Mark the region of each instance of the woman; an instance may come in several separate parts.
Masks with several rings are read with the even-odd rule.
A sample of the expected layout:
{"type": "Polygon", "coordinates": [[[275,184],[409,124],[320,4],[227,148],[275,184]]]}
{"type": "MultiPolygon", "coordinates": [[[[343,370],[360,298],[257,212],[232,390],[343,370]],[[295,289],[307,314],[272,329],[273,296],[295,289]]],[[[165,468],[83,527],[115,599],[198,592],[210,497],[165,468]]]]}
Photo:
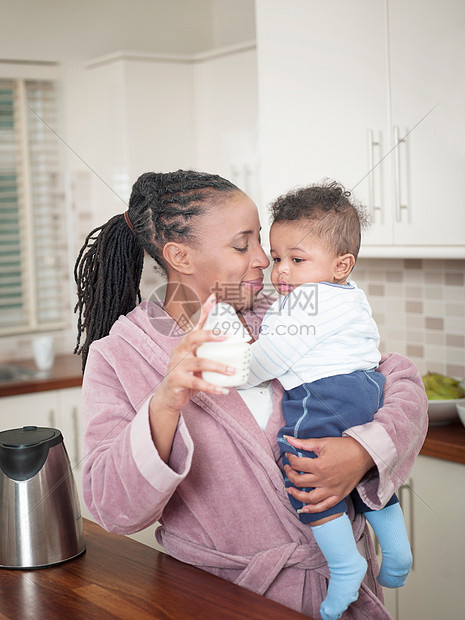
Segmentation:
{"type": "MultiPolygon", "coordinates": [[[[316,617],[327,587],[327,568],[309,529],[296,517],[287,496],[278,463],[277,432],[282,425],[281,388],[275,380],[260,394],[224,390],[202,381],[201,370],[229,373],[227,366],[195,357],[196,348],[215,336],[201,329],[215,293],[217,300],[231,303],[253,335],[257,335],[260,321],[271,300],[259,294],[268,261],[260,245],[258,212],[253,202],[233,184],[223,178],[187,170],[164,174],[146,173],[135,182],[126,216],[119,215],[90,234],[76,264],[80,334],[87,334],[81,349],[85,368],[83,387],[83,418],[87,456],[83,477],[84,499],[93,516],[107,530],[126,535],[160,521],[157,538],[170,555],[316,617]],[[146,301],[136,306],[144,249],[168,276],[164,305],[146,301]],[[194,322],[202,301],[203,305],[196,327],[188,332],[185,320],[194,322]]],[[[395,354],[383,359],[380,370],[386,377],[385,404],[370,424],[350,429],[346,437],[299,441],[295,445],[318,453],[319,459],[290,458],[287,475],[297,487],[316,487],[310,494],[292,488],[291,493],[319,513],[350,493],[355,485],[366,504],[378,509],[408,475],[426,433],[426,400],[420,377],[411,362],[395,354]]],[[[355,536],[370,566],[359,597],[343,617],[350,618],[390,618],[380,601],[381,591],[375,580],[377,567],[364,519],[349,509],[355,536]]]]}

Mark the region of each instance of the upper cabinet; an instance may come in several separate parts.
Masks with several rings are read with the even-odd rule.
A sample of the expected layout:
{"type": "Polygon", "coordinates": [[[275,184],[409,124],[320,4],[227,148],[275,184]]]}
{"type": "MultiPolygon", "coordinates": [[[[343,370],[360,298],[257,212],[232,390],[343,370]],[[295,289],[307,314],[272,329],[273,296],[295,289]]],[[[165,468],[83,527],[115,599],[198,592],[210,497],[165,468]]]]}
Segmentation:
{"type": "Polygon", "coordinates": [[[140,174],[149,171],[164,172],[181,168],[193,168],[224,175],[258,201],[257,160],[257,74],[255,42],[214,49],[209,52],[185,55],[170,55],[129,52],[116,53],[87,63],[87,74],[90,141],[92,145],[93,167],[99,174],[93,177],[96,226],[124,209],[133,183],[140,174]]]}
{"type": "Polygon", "coordinates": [[[388,28],[390,59],[391,108],[391,144],[393,148],[402,139],[390,160],[394,167],[394,242],[401,245],[460,246],[465,250],[465,3],[461,0],[447,0],[443,2],[423,2],[419,0],[388,0],[388,28]]]}
{"type": "Polygon", "coordinates": [[[369,210],[373,224],[363,238],[362,256],[384,256],[465,257],[465,71],[465,4],[459,0],[446,0],[442,3],[425,3],[418,0],[333,0],[323,3],[312,0],[257,0],[257,29],[261,178],[262,194],[265,204],[295,185],[304,185],[328,177],[341,181],[369,210]]]}
{"type": "Polygon", "coordinates": [[[88,92],[89,119],[88,128],[92,153],[92,168],[99,173],[92,176],[93,217],[95,226],[100,225],[114,215],[125,210],[133,183],[142,173],[150,171],[165,171],[191,167],[194,162],[194,119],[192,66],[184,57],[170,57],[132,53],[114,53],[88,63],[86,75],[88,92]]]}

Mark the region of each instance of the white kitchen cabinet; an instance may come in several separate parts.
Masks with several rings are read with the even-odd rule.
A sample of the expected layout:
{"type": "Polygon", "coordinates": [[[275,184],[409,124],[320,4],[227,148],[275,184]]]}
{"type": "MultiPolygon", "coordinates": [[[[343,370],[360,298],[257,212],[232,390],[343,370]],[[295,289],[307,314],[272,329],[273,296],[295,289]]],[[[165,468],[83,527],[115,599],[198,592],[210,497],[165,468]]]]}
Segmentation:
{"type": "MultiPolygon", "coordinates": [[[[423,2],[419,0],[388,0],[392,133],[398,128],[400,137],[410,132],[395,152],[397,157],[391,158],[395,174],[394,191],[394,242],[398,245],[445,245],[465,247],[465,116],[463,112],[465,104],[465,3],[461,0],[447,0],[443,2],[423,2]]],[[[393,134],[394,144],[398,141],[393,134]]]]}
{"type": "Polygon", "coordinates": [[[41,392],[28,394],[17,396],[4,397],[0,399],[0,431],[31,425],[51,427],[57,427],[58,421],[58,414],[56,392],[52,391],[41,392]]]}
{"type": "Polygon", "coordinates": [[[258,104],[257,61],[255,43],[250,43],[240,47],[230,48],[227,54],[210,53],[198,55],[194,66],[194,104],[196,136],[195,140],[196,154],[195,162],[198,169],[219,174],[229,179],[244,191],[259,204],[260,200],[258,177],[258,104]]]}
{"type": "Polygon", "coordinates": [[[465,536],[463,530],[463,517],[465,513],[465,498],[463,492],[465,485],[465,465],[430,457],[418,456],[410,478],[398,494],[403,509],[414,559],[413,567],[404,587],[394,590],[384,589],[386,606],[396,620],[410,620],[415,617],[425,620],[436,620],[441,617],[450,620],[462,620],[465,607],[465,590],[463,586],[463,559],[465,555],[465,536]]]}
{"type": "Polygon", "coordinates": [[[323,3],[313,0],[294,0],[284,3],[279,0],[258,0],[256,20],[259,86],[259,104],[261,183],[264,202],[268,203],[292,187],[318,181],[325,177],[335,178],[354,190],[365,203],[368,199],[367,130],[384,127],[386,115],[386,82],[384,74],[384,44],[382,36],[384,15],[382,4],[363,0],[347,3],[342,0],[323,3]]]}
{"type": "Polygon", "coordinates": [[[80,472],[82,468],[83,446],[80,414],[81,416],[81,387],[58,390],[55,392],[57,400],[57,409],[60,415],[60,429],[63,435],[68,454],[72,467],[76,470],[80,472]]]}
{"type": "Polygon", "coordinates": [[[463,69],[465,32],[465,5],[459,0],[448,0],[444,3],[423,3],[418,0],[355,0],[350,3],[334,0],[322,4],[316,0],[257,0],[257,46],[258,54],[261,186],[265,204],[294,185],[303,185],[329,177],[341,182],[369,207],[374,224],[363,236],[362,256],[465,256],[465,121],[462,111],[465,106],[465,81],[463,69]]]}
{"type": "Polygon", "coordinates": [[[53,427],[61,430],[70,461],[73,467],[79,464],[81,456],[81,444],[80,417],[81,387],[30,393],[16,396],[4,397],[0,398],[0,431],[29,425],[53,427]]]}
{"type": "Polygon", "coordinates": [[[174,170],[194,165],[193,81],[191,64],[183,57],[129,53],[116,53],[89,63],[86,74],[88,90],[89,122],[89,138],[92,149],[92,166],[99,174],[92,177],[92,194],[94,221],[95,225],[100,225],[116,214],[125,210],[133,183],[143,172],[174,170]]]}
{"type": "Polygon", "coordinates": [[[257,80],[255,43],[251,42],[191,55],[170,55],[133,52],[120,52],[88,62],[86,76],[89,95],[89,139],[92,146],[92,166],[100,173],[91,180],[96,226],[125,209],[133,183],[142,173],[194,168],[223,175],[235,182],[242,188],[256,196],[257,178],[257,80]]]}
{"type": "Polygon", "coordinates": [[[57,408],[59,415],[59,427],[62,433],[74,476],[80,500],[81,510],[83,517],[94,520],[87,508],[82,497],[82,470],[85,457],[83,449],[83,438],[81,420],[81,387],[56,390],[57,408]]]}

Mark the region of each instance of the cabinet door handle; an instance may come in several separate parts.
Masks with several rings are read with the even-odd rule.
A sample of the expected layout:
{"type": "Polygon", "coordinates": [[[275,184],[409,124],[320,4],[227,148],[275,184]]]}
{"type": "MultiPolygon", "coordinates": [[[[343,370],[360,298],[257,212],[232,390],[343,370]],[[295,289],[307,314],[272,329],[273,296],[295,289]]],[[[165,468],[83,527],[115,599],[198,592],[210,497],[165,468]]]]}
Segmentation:
{"type": "Polygon", "coordinates": [[[394,155],[394,177],[395,215],[396,222],[401,222],[401,209],[408,209],[408,204],[402,204],[402,193],[401,170],[401,156],[400,151],[401,143],[406,143],[406,137],[400,138],[399,126],[394,126],[393,129],[394,155]]]}
{"type": "Polygon", "coordinates": [[[52,409],[50,409],[48,418],[49,420],[49,425],[51,428],[55,428],[56,423],[55,416],[55,411],[52,409]]]}
{"type": "Polygon", "coordinates": [[[411,478],[398,489],[398,497],[400,505],[404,513],[404,517],[407,517],[407,526],[410,544],[413,558],[412,563],[412,571],[415,567],[415,541],[414,518],[414,498],[413,481],[411,478]],[[408,510],[407,507],[407,501],[408,503],[408,510]]]}
{"type": "Polygon", "coordinates": [[[374,151],[375,147],[381,147],[381,139],[375,140],[373,130],[369,129],[367,133],[367,142],[368,164],[368,205],[369,211],[374,223],[375,219],[375,213],[378,209],[382,214],[382,206],[376,206],[375,189],[375,169],[379,162],[375,166],[374,159],[374,151]]]}
{"type": "Polygon", "coordinates": [[[73,406],[72,411],[73,430],[74,440],[74,466],[80,469],[80,445],[79,432],[80,430],[78,420],[78,410],[76,406],[73,406]]]}

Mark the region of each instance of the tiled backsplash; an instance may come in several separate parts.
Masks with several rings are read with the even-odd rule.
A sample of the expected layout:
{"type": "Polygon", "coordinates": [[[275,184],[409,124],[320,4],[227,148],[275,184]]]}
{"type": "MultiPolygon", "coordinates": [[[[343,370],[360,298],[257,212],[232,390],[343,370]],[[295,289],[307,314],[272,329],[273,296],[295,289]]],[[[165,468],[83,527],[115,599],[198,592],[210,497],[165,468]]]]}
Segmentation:
{"type": "Polygon", "coordinates": [[[428,371],[443,373],[458,378],[465,378],[465,260],[370,259],[359,259],[353,273],[353,280],[366,292],[380,331],[382,352],[398,352],[413,360],[422,375],[428,371]]]}

